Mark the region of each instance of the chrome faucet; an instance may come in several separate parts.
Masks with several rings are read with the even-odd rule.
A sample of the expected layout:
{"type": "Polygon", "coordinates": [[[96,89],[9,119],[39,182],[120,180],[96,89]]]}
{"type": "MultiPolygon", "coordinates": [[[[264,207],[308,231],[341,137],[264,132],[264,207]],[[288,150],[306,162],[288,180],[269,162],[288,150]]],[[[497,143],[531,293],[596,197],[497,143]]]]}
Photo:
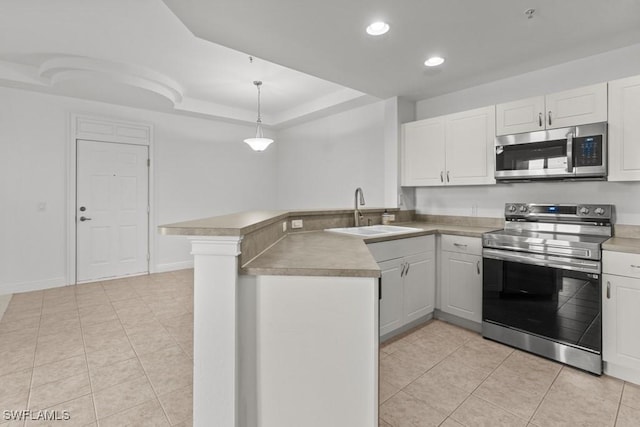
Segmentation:
{"type": "Polygon", "coordinates": [[[362,188],[358,187],[355,191],[355,204],[354,213],[355,225],[356,227],[360,226],[360,221],[364,219],[364,218],[359,209],[358,208],[358,193],[360,194],[360,198],[359,201],[361,206],[366,204],[365,203],[365,202],[362,188]]]}

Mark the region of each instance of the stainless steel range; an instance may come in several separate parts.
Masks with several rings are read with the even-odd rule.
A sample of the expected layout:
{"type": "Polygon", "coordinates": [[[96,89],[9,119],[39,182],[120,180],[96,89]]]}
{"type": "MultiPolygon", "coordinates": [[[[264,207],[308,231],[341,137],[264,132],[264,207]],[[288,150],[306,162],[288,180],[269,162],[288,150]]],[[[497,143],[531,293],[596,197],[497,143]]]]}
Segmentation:
{"type": "Polygon", "coordinates": [[[601,281],[601,244],[612,235],[613,206],[606,205],[507,203],[505,207],[505,229],[483,234],[483,316],[482,333],[485,337],[598,374],[602,374],[601,281]]]}

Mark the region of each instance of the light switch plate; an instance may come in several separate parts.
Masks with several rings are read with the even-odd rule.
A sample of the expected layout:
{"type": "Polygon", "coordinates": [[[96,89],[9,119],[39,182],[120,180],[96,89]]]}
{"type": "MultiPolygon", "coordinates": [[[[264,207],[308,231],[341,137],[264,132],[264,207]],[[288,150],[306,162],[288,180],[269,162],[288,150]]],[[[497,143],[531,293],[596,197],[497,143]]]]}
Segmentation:
{"type": "Polygon", "coordinates": [[[297,219],[299,220],[293,220],[291,221],[291,225],[292,229],[298,229],[303,228],[303,220],[301,219],[297,219]]]}
{"type": "Polygon", "coordinates": [[[282,231],[285,232],[287,231],[287,223],[285,220],[282,224],[282,231]]]}

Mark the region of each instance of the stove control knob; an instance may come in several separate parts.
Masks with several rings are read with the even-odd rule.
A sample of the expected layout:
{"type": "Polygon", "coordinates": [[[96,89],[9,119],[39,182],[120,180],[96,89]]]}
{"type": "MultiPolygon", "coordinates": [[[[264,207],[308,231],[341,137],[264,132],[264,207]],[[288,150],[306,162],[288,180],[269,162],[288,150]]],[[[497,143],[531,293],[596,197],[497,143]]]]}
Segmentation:
{"type": "Polygon", "coordinates": [[[515,205],[511,205],[508,207],[508,211],[512,213],[516,212],[517,209],[515,205]]]}
{"type": "Polygon", "coordinates": [[[595,209],[595,213],[598,215],[604,215],[605,211],[603,208],[599,207],[595,209]]]}
{"type": "Polygon", "coordinates": [[[585,215],[589,214],[590,211],[588,207],[583,207],[585,206],[581,207],[579,211],[581,213],[579,214],[585,215]]]}
{"type": "Polygon", "coordinates": [[[527,208],[528,209],[526,205],[522,205],[519,210],[521,210],[519,211],[523,213],[527,212],[527,208]]]}

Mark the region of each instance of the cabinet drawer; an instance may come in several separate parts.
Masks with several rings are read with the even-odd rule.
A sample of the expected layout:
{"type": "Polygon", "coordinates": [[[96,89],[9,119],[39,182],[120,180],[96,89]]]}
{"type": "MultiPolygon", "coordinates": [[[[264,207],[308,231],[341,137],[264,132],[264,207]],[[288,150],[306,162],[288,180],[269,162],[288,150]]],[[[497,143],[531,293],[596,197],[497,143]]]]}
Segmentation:
{"type": "Polygon", "coordinates": [[[603,251],[603,273],[636,278],[640,278],[640,254],[626,253],[610,251],[603,251]]]}
{"type": "Polygon", "coordinates": [[[442,250],[444,251],[462,253],[477,255],[482,255],[482,239],[474,237],[451,235],[442,235],[441,238],[442,250]]]}
{"type": "Polygon", "coordinates": [[[400,239],[385,242],[381,242],[368,244],[368,248],[376,261],[379,262],[407,256],[419,253],[435,250],[435,238],[432,234],[428,236],[424,236],[400,239]]]}

